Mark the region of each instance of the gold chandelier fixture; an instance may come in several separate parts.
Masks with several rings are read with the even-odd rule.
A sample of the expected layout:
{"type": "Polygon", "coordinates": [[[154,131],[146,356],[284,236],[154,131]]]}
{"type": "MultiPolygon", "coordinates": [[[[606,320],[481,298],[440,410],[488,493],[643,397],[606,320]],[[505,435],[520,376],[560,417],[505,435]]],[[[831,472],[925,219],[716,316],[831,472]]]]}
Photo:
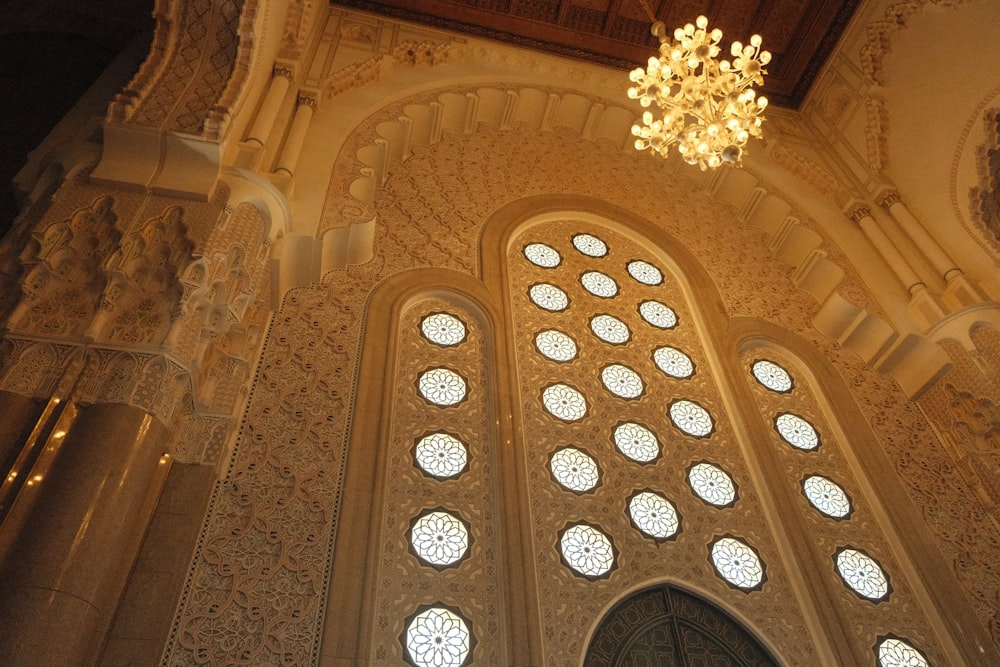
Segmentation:
{"type": "Polygon", "coordinates": [[[668,38],[664,23],[656,20],[646,0],[640,0],[652,23],[651,32],[660,40],[659,57],[650,57],[646,68],[638,67],[629,74],[634,85],[628,89],[629,98],[638,100],[643,108],[656,105],[660,112],[644,111],[640,122],[632,126],[636,149],[667,157],[670,147],[676,145],[682,160],[703,170],[717,168],[723,163],[740,165],[744,147],[751,136],[760,137],[763,111],[768,103],[766,97],[757,95],[753,86],[763,84],[764,66],[770,62],[771,53],[761,50],[762,37],[754,34],[747,45],[735,41],[730,49],[734,60],[715,60],[720,52],[721,29],[708,30],[708,19],[704,16],[674,31],[674,41],[668,38]]]}

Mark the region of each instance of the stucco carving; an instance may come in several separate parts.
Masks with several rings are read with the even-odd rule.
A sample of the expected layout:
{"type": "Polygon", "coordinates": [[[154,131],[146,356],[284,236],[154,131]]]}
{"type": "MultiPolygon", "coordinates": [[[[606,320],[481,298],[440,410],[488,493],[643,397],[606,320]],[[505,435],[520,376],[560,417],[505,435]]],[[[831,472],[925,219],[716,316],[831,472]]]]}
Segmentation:
{"type": "Polygon", "coordinates": [[[970,206],[975,222],[984,233],[987,240],[996,250],[1000,251],[1000,109],[990,109],[985,112],[983,119],[988,140],[977,150],[977,166],[979,177],[979,184],[970,191],[970,206]]]}

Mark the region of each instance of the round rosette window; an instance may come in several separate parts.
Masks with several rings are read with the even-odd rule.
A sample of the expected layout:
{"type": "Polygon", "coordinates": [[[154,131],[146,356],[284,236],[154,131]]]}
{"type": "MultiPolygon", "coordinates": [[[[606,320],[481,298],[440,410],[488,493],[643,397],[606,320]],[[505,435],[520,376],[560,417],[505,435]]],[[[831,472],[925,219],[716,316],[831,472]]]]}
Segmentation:
{"type": "Polygon", "coordinates": [[[441,509],[437,509],[422,514],[412,521],[410,531],[410,544],[413,551],[421,561],[438,569],[457,565],[467,554],[471,539],[467,524],[454,513],[441,509]]]}
{"type": "Polygon", "coordinates": [[[639,312],[644,321],[653,326],[660,329],[673,329],[677,324],[678,320],[675,312],[669,307],[657,301],[651,300],[642,302],[639,306],[639,312]]]}
{"type": "Polygon", "coordinates": [[[845,584],[859,596],[877,603],[886,600],[890,596],[891,588],[888,578],[880,564],[873,558],[861,551],[850,547],[843,547],[834,556],[834,560],[837,570],[845,584]]]}
{"type": "Polygon", "coordinates": [[[605,242],[598,238],[592,235],[584,233],[573,235],[572,242],[573,246],[581,253],[589,257],[598,258],[606,256],[608,252],[608,248],[605,242]]]}
{"type": "Polygon", "coordinates": [[[663,281],[663,276],[661,271],[651,264],[642,260],[634,260],[627,263],[627,272],[638,282],[645,285],[652,286],[660,285],[663,281]]]}
{"type": "Polygon", "coordinates": [[[565,488],[576,493],[582,493],[593,490],[599,484],[600,474],[596,461],[586,453],[576,448],[567,447],[554,452],[550,459],[550,471],[557,482],[565,488]]]}
{"type": "Polygon", "coordinates": [[[655,350],[653,354],[654,362],[659,369],[670,377],[681,379],[687,378],[693,375],[695,369],[692,360],[683,352],[673,347],[665,346],[655,350]]]}
{"type": "Polygon", "coordinates": [[[811,424],[803,418],[791,413],[781,413],[775,419],[775,428],[784,441],[796,448],[807,451],[817,449],[820,444],[819,436],[811,424]]]}
{"type": "Polygon", "coordinates": [[[558,547],[564,561],[574,573],[589,579],[597,579],[609,576],[615,564],[616,552],[611,540],[600,528],[584,523],[569,526],[562,531],[559,537],[558,547]]]}
{"type": "Polygon", "coordinates": [[[564,421],[575,421],[584,417],[587,410],[586,400],[580,392],[566,384],[559,383],[547,387],[542,394],[542,402],[547,411],[555,417],[564,421]]]}
{"type": "Polygon", "coordinates": [[[818,475],[813,475],[803,479],[803,493],[813,507],[826,516],[836,519],[843,519],[848,517],[852,511],[851,500],[845,491],[837,484],[828,478],[818,475]]]}
{"type": "Polygon", "coordinates": [[[678,400],[669,405],[669,415],[674,425],[683,432],[694,437],[706,437],[711,434],[714,429],[714,423],[708,411],[697,403],[689,400],[678,400]]]}
{"type": "Polygon", "coordinates": [[[527,245],[523,249],[523,254],[528,261],[537,266],[544,268],[555,268],[561,263],[561,256],[554,248],[542,243],[532,243],[527,245]]]}
{"type": "Polygon", "coordinates": [[[447,347],[456,345],[465,340],[467,333],[465,325],[459,318],[447,313],[436,313],[425,316],[421,321],[421,332],[426,339],[438,345],[447,347]]]}
{"type": "Polygon", "coordinates": [[[758,382],[769,390],[779,393],[787,393],[793,389],[793,381],[790,375],[784,368],[773,362],[768,360],[758,360],[753,363],[751,369],[753,375],[758,382]]]}
{"type": "Polygon", "coordinates": [[[656,436],[649,428],[633,422],[627,422],[619,425],[614,430],[613,437],[616,447],[628,458],[639,463],[648,463],[657,459],[660,453],[660,445],[656,436]]]}
{"type": "Polygon", "coordinates": [[[591,318],[590,323],[590,327],[595,336],[606,343],[613,344],[625,344],[630,338],[631,334],[627,325],[620,319],[611,315],[601,314],[591,318]]]}
{"type": "Polygon", "coordinates": [[[570,361],[576,357],[577,353],[577,348],[576,344],[572,338],[563,332],[555,330],[546,330],[538,333],[535,337],[535,345],[538,352],[548,359],[558,362],[565,362],[570,361]]]}
{"type": "Polygon", "coordinates": [[[628,502],[628,514],[634,526],[646,536],[658,541],[673,539],[678,533],[680,526],[680,517],[674,505],[666,498],[660,494],[647,490],[635,493],[628,502]]]}
{"type": "Polygon", "coordinates": [[[472,663],[471,657],[474,649],[475,641],[470,622],[461,615],[457,610],[440,603],[421,607],[406,620],[406,628],[401,637],[408,662],[415,667],[464,667],[472,663]]]}
{"type": "Polygon", "coordinates": [[[635,371],[628,367],[620,364],[612,364],[602,369],[601,378],[603,383],[609,392],[623,399],[635,399],[642,395],[644,388],[643,380],[635,371]]]}
{"type": "Polygon", "coordinates": [[[929,667],[929,662],[922,652],[917,649],[905,639],[892,635],[879,637],[875,650],[879,667],[929,667]]]}
{"type": "Polygon", "coordinates": [[[459,475],[465,470],[468,463],[468,455],[466,446],[456,437],[444,432],[439,432],[426,435],[417,441],[414,450],[414,456],[417,466],[426,474],[436,478],[443,479],[455,477],[459,475]]]}
{"type": "Polygon", "coordinates": [[[533,304],[544,310],[555,312],[563,311],[568,307],[569,303],[568,297],[564,291],[553,285],[546,283],[540,283],[534,285],[529,288],[529,297],[533,304]]]}
{"type": "Polygon", "coordinates": [[[731,476],[721,468],[711,463],[702,462],[694,465],[688,470],[688,478],[692,491],[703,501],[717,507],[727,507],[733,505],[738,497],[737,488],[731,476]]]}
{"type": "Polygon", "coordinates": [[[418,389],[423,398],[433,404],[444,407],[455,405],[462,401],[467,396],[467,385],[464,379],[457,373],[450,369],[442,367],[428,370],[420,375],[418,381],[418,389]]]}
{"type": "Polygon", "coordinates": [[[618,285],[612,278],[598,271],[590,271],[581,275],[580,280],[581,285],[590,293],[595,296],[602,298],[610,298],[616,296],[618,292],[618,285]]]}
{"type": "Polygon", "coordinates": [[[719,576],[732,586],[746,592],[761,589],[766,578],[765,573],[765,566],[754,549],[742,540],[730,536],[726,536],[716,540],[711,546],[710,554],[712,562],[719,576]]]}

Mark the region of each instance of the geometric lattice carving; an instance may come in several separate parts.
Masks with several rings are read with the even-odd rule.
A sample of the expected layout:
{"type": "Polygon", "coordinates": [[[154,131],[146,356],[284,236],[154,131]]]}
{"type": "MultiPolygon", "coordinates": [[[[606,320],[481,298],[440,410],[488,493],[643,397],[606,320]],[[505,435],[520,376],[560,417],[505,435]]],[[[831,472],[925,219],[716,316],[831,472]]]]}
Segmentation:
{"type": "Polygon", "coordinates": [[[987,239],[996,251],[1000,251],[1000,109],[990,109],[983,115],[986,127],[987,139],[983,146],[979,147],[977,155],[977,163],[979,175],[979,184],[970,191],[970,207],[972,214],[986,234],[987,239]]]}

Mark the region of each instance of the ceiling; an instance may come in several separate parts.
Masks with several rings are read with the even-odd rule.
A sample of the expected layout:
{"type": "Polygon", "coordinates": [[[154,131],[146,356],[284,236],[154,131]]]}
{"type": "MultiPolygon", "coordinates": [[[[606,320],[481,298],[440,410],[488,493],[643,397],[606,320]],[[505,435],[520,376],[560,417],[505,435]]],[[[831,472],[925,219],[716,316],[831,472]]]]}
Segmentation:
{"type": "MultiPolygon", "coordinates": [[[[331,0],[331,4],[376,12],[406,20],[628,70],[645,63],[659,44],[649,31],[650,22],[639,0],[331,0]]],[[[798,108],[818,72],[828,58],[860,0],[648,0],[653,11],[669,30],[693,21],[701,13],[708,17],[710,27],[722,29],[727,54],[730,40],[746,41],[752,33],[759,33],[773,56],[763,90],[771,102],[787,108],[798,108]]]]}

